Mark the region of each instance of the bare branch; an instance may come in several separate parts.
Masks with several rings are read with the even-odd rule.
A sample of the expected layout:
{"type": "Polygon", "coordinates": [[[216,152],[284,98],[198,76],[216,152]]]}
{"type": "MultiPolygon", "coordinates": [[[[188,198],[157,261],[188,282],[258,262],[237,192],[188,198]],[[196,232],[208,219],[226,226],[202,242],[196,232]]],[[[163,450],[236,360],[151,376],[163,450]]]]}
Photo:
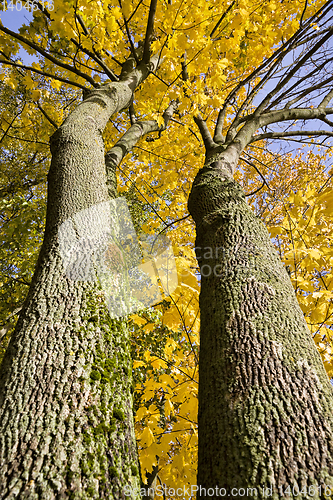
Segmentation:
{"type": "MultiPolygon", "coordinates": [[[[329,62],[333,61],[333,58],[329,58],[311,72],[307,74],[301,78],[294,84],[282,94],[265,109],[270,110],[289,95],[290,95],[292,91],[306,80],[310,78],[321,71],[329,62]]],[[[304,90],[302,94],[297,94],[302,96],[302,97],[311,91],[318,89],[330,81],[330,79],[328,79],[323,82],[320,82],[316,87],[312,86],[309,88],[304,90]]],[[[299,100],[298,97],[287,102],[284,108],[289,108],[293,104],[299,100]]]]}
{"type": "Polygon", "coordinates": [[[304,16],[307,8],[308,2],[308,0],[305,0],[305,4],[300,20],[300,27],[302,27],[303,21],[304,16]]]}
{"type": "Polygon", "coordinates": [[[282,121],[305,119],[305,120],[312,119],[320,118],[327,115],[333,114],[333,108],[295,108],[290,109],[284,109],[280,110],[272,111],[268,113],[264,113],[259,119],[259,127],[263,127],[272,123],[276,123],[282,121]]]}
{"type": "MultiPolygon", "coordinates": [[[[330,102],[333,98],[333,88],[324,98],[320,103],[318,107],[319,108],[325,108],[330,102]]],[[[332,81],[333,79],[333,77],[332,77],[327,81],[332,81]]]]}
{"type": "Polygon", "coordinates": [[[290,80],[300,68],[304,67],[307,60],[311,58],[311,57],[329,38],[333,36],[333,27],[331,27],[327,33],[309,50],[306,53],[292,68],[273,90],[267,94],[267,95],[257,107],[255,115],[259,115],[260,113],[270,101],[272,97],[278,93],[290,80]]]}
{"type": "MultiPolygon", "coordinates": [[[[295,108],[291,109],[286,109],[271,111],[267,113],[264,113],[260,116],[255,116],[256,111],[251,115],[246,116],[245,125],[239,130],[234,138],[232,138],[232,143],[237,145],[241,152],[246,145],[255,140],[257,141],[268,137],[272,138],[283,137],[284,132],[273,132],[277,135],[266,135],[265,133],[254,136],[254,133],[259,129],[273,123],[287,121],[304,120],[319,119],[333,113],[333,108],[317,109],[319,108],[295,108]]],[[[302,131],[295,131],[298,135],[302,135],[302,131]]],[[[325,131],[320,131],[322,136],[325,131]]]]}
{"type": "MultiPolygon", "coordinates": [[[[298,45],[304,43],[302,40],[302,36],[307,32],[308,27],[310,27],[312,22],[317,22],[325,16],[331,10],[331,0],[329,0],[312,16],[305,22],[303,26],[296,31],[292,37],[285,42],[266,60],[249,75],[236,85],[227,98],[222,109],[226,109],[230,102],[245,85],[261,74],[264,70],[272,72],[280,63],[285,56],[287,54],[298,45]]],[[[260,82],[257,91],[261,86],[260,82]]]]}
{"type": "Polygon", "coordinates": [[[325,117],[323,117],[319,118],[319,119],[327,124],[332,127],[333,127],[333,122],[329,120],[325,117]]]}
{"type": "Polygon", "coordinates": [[[146,32],[144,44],[143,56],[142,59],[145,64],[148,64],[150,59],[150,52],[151,40],[153,35],[154,23],[156,12],[157,0],[151,0],[148,19],[146,32]]]}
{"type": "Polygon", "coordinates": [[[266,139],[273,138],[271,139],[278,138],[282,138],[298,136],[309,136],[316,137],[320,136],[333,137],[333,132],[320,130],[315,130],[317,131],[305,131],[283,132],[272,132],[255,135],[250,142],[250,143],[261,140],[266,139]]]}

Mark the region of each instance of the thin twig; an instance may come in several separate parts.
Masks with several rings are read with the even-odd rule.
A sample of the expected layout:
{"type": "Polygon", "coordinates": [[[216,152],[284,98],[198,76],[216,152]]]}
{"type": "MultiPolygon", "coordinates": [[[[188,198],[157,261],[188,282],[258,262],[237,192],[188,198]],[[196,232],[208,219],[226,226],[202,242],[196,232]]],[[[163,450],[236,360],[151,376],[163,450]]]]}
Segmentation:
{"type": "MultiPolygon", "coordinates": [[[[126,32],[130,46],[131,52],[135,60],[137,65],[139,65],[139,62],[134,45],[132,40],[131,37],[129,29],[128,24],[125,17],[123,13],[122,12],[126,32]]],[[[119,5],[122,10],[122,4],[121,0],[118,0],[119,5]]]]}
{"type": "Polygon", "coordinates": [[[236,2],[236,0],[234,0],[222,15],[217,23],[210,34],[210,38],[214,37],[213,36],[213,35],[224,19],[232,8],[236,2]]]}
{"type": "Polygon", "coordinates": [[[305,0],[305,4],[300,20],[300,27],[302,27],[303,21],[304,16],[307,8],[308,2],[308,0],[305,0]]]}
{"type": "Polygon", "coordinates": [[[46,118],[53,126],[56,129],[58,129],[58,127],[56,123],[53,120],[46,112],[42,107],[38,101],[37,104],[37,105],[40,110],[42,113],[46,118]]]}

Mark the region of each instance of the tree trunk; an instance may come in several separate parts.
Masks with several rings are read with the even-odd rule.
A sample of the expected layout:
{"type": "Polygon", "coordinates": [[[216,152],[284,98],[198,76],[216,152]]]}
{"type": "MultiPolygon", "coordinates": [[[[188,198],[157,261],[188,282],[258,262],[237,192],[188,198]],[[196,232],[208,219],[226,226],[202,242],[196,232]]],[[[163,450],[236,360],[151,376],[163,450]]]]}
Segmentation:
{"type": "MultiPolygon", "coordinates": [[[[233,179],[231,173],[235,167],[217,158],[213,163],[211,158],[195,179],[189,201],[189,210],[196,223],[196,253],[201,271],[201,292],[200,296],[201,328],[199,374],[199,431],[198,484],[203,488],[213,488],[210,498],[221,498],[224,492],[235,499],[254,496],[248,488],[257,488],[257,498],[280,498],[284,496],[291,498],[323,498],[326,486],[332,489],[333,465],[332,416],[333,392],[322,362],[306,324],[287,273],[272,244],[267,230],[247,205],[243,191],[233,179]]],[[[207,497],[203,489],[198,490],[198,497],[207,497]]]]}
{"type": "MultiPolygon", "coordinates": [[[[138,498],[140,483],[132,411],[132,381],[128,331],[124,322],[110,318],[105,303],[104,296],[97,283],[93,263],[85,254],[75,269],[64,270],[59,229],[64,227],[75,232],[75,215],[109,200],[106,179],[102,132],[110,116],[129,104],[134,89],[148,74],[148,65],[133,71],[127,81],[106,85],[90,94],[67,119],[51,139],[52,161],[48,179],[48,203],[46,229],[43,244],[29,293],[1,367],[0,378],[0,499],[114,499],[125,498],[124,487],[131,485],[132,498],[138,498]],[[80,269],[83,275],[78,278],[80,269]]],[[[98,230],[104,227],[103,213],[99,220],[93,222],[98,230]]],[[[85,238],[85,231],[75,235],[85,238]]]]}

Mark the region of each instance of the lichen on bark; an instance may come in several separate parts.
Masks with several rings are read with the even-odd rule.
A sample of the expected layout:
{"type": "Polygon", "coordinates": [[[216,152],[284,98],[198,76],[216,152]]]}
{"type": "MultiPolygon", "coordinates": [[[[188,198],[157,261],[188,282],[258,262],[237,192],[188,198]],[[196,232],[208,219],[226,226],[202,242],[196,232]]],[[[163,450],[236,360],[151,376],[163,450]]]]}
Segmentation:
{"type": "Polygon", "coordinates": [[[60,250],[59,228],[79,212],[109,200],[102,133],[110,115],[129,105],[134,89],[149,73],[148,65],[140,65],[121,82],[107,84],[89,93],[86,98],[68,117],[51,139],[52,162],[48,176],[48,198],[46,226],[43,243],[29,292],[0,369],[0,499],[12,500],[17,498],[38,499],[125,499],[125,486],[131,486],[131,498],[139,499],[140,481],[138,473],[139,464],[135,439],[132,409],[132,376],[129,345],[129,335],[125,322],[110,318],[101,289],[95,279],[75,279],[66,272],[60,250]]]}
{"type": "Polygon", "coordinates": [[[319,487],[333,484],[333,457],[332,420],[333,392],[319,354],[313,342],[286,271],[272,245],[267,229],[247,205],[242,188],[228,175],[228,169],[222,168],[215,162],[200,170],[194,182],[189,201],[189,210],[196,223],[196,251],[201,273],[201,288],[200,301],[201,321],[199,374],[199,446],[198,485],[207,488],[216,486],[227,489],[255,487],[259,498],[265,498],[265,488],[272,488],[273,498],[280,498],[284,489],[297,485],[304,495],[296,493],[295,498],[308,498],[303,492],[312,485],[317,489],[313,498],[320,498],[319,487]]]}

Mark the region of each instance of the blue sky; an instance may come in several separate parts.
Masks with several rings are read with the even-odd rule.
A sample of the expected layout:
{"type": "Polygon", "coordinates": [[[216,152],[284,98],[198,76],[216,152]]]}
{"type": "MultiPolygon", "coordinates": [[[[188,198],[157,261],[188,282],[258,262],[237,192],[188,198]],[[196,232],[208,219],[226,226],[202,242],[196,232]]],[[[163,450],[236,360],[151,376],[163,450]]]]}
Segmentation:
{"type": "MultiPolygon", "coordinates": [[[[32,12],[27,11],[24,7],[20,11],[14,10],[8,10],[0,12],[0,18],[4,26],[13,31],[18,32],[18,29],[24,24],[28,24],[32,18],[32,12]]],[[[19,52],[19,56],[22,58],[22,62],[26,64],[31,64],[31,62],[36,61],[35,57],[31,56],[25,51],[22,48],[19,52]]]]}

